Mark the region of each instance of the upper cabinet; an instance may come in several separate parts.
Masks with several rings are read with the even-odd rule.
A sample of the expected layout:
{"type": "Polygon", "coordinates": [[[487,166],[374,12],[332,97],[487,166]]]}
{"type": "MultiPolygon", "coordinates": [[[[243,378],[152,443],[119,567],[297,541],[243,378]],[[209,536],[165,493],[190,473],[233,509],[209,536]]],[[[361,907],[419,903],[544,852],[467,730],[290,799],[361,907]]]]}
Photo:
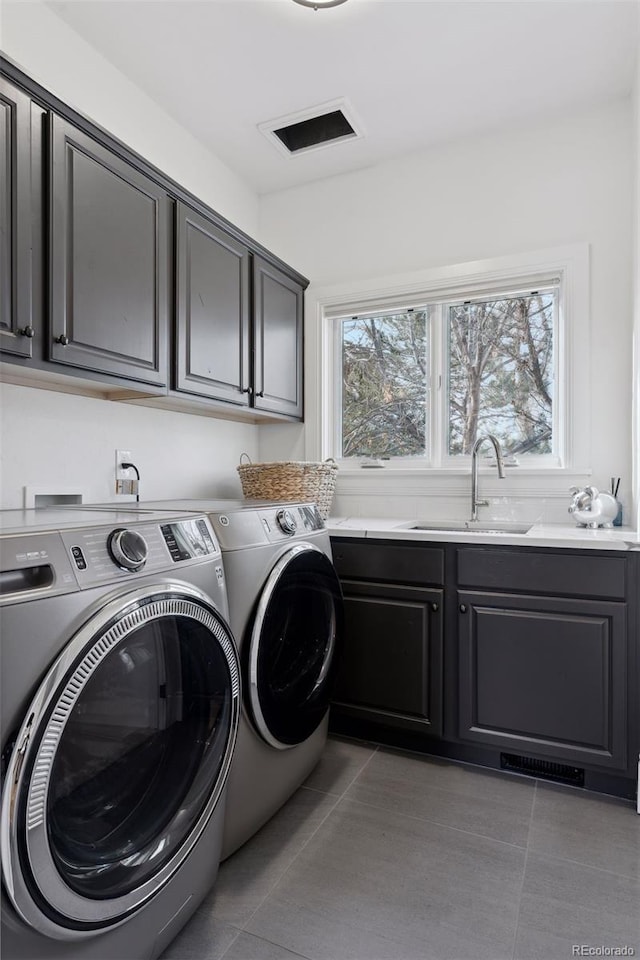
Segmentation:
{"type": "Polygon", "coordinates": [[[303,343],[302,330],[304,288],[300,282],[262,257],[250,251],[249,247],[185,204],[179,203],[177,207],[177,252],[175,389],[180,392],[232,403],[255,410],[301,418],[303,409],[302,384],[303,343]]]}
{"type": "Polygon", "coordinates": [[[168,282],[170,263],[168,237],[168,197],[164,190],[129,164],[61,118],[51,116],[51,328],[50,359],[55,362],[159,385],[167,384],[168,282]]]}
{"type": "Polygon", "coordinates": [[[250,255],[247,247],[216,226],[213,222],[182,203],[177,204],[177,252],[175,385],[178,390],[249,407],[251,390],[249,301],[250,255]]]}
{"type": "Polygon", "coordinates": [[[302,418],[303,298],[307,281],[142,158],[66,106],[0,56],[0,282],[0,353],[6,378],[26,382],[93,387],[110,396],[201,413],[255,421],[302,418]]]}
{"type": "Polygon", "coordinates": [[[24,93],[0,76],[0,350],[15,357],[31,358],[42,336],[42,306],[38,299],[37,277],[33,273],[38,271],[38,256],[42,242],[42,224],[41,213],[42,195],[41,144],[43,111],[24,93]]]}
{"type": "Polygon", "coordinates": [[[303,353],[303,289],[299,283],[259,256],[254,256],[253,267],[254,299],[254,370],[255,408],[299,418],[303,416],[303,379],[302,375],[303,353]]]}

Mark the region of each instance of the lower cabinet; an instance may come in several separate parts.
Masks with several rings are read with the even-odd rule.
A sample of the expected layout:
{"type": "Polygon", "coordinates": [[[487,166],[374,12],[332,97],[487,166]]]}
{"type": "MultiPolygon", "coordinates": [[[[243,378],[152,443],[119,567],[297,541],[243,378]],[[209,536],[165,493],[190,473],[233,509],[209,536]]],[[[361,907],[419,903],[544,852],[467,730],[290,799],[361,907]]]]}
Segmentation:
{"type": "Polygon", "coordinates": [[[349,720],[436,736],[443,732],[443,609],[444,551],[440,546],[428,547],[420,544],[334,539],[333,560],[342,583],[345,603],[345,643],[334,696],[333,714],[349,720]]]}
{"type": "Polygon", "coordinates": [[[629,798],[636,795],[640,733],[639,555],[616,551],[550,549],[538,547],[333,538],[333,554],[345,597],[345,649],[332,707],[334,730],[455,759],[545,777],[629,798]]]}
{"type": "Polygon", "coordinates": [[[589,765],[621,770],[627,766],[626,719],[627,654],[626,604],[565,598],[537,597],[458,591],[459,690],[459,735],[463,739],[497,747],[514,755],[540,755],[566,764],[589,765]]]}
{"type": "Polygon", "coordinates": [[[353,717],[431,734],[440,734],[442,729],[442,590],[417,588],[401,585],[366,584],[343,581],[345,608],[345,645],[334,697],[335,709],[353,717]]]}

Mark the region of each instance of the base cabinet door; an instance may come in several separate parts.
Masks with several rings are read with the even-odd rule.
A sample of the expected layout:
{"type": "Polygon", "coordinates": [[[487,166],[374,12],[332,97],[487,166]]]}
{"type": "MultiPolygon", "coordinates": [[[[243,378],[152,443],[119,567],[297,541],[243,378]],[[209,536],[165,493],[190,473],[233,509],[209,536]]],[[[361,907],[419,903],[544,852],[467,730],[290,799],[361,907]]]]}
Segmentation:
{"type": "Polygon", "coordinates": [[[164,386],[167,382],[168,288],[171,261],[168,228],[169,198],[163,189],[131,165],[60,117],[51,117],[51,338],[49,359],[57,363],[110,374],[145,383],[164,386]]]}
{"type": "Polygon", "coordinates": [[[459,734],[462,739],[494,746],[516,755],[531,755],[572,764],[625,770],[627,763],[626,726],[627,645],[626,640],[626,604],[612,602],[508,595],[462,591],[457,594],[459,639],[459,734]]]}
{"type": "Polygon", "coordinates": [[[223,231],[214,223],[182,203],[177,203],[177,269],[176,388],[182,391],[249,407],[252,387],[250,383],[249,310],[250,254],[247,247],[223,231]]]}
{"type": "Polygon", "coordinates": [[[303,287],[282,271],[259,256],[253,256],[253,276],[254,370],[254,405],[256,409],[283,414],[301,419],[303,414],[303,287]]]}
{"type": "Polygon", "coordinates": [[[342,581],[345,610],[345,643],[334,694],[334,710],[361,719],[436,735],[442,731],[442,590],[356,583],[342,581]]]}
{"type": "Polygon", "coordinates": [[[0,76],[0,351],[13,357],[31,358],[39,348],[42,335],[41,305],[38,301],[38,288],[34,289],[39,276],[42,235],[42,200],[41,163],[43,110],[31,101],[30,97],[0,76]]]}

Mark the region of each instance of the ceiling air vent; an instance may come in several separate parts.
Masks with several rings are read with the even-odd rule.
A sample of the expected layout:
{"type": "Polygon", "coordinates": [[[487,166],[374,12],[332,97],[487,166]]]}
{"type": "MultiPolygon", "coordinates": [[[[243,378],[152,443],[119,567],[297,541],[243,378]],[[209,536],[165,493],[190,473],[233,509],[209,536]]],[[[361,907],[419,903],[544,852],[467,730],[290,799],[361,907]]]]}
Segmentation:
{"type": "Polygon", "coordinates": [[[271,121],[260,124],[258,128],[283,154],[290,156],[326,147],[341,141],[357,139],[362,136],[361,129],[353,114],[352,110],[344,100],[330,102],[271,121]]]}

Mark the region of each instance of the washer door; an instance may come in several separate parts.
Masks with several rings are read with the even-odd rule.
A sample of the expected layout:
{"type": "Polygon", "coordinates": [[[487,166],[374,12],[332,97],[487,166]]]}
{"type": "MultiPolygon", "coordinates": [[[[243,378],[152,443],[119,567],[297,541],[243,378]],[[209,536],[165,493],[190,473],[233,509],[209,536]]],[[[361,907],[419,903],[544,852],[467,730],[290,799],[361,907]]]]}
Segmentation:
{"type": "Polygon", "coordinates": [[[285,749],[305,741],[320,724],[328,709],[337,662],[337,651],[342,631],[342,593],[333,565],[323,552],[311,544],[303,543],[295,546],[280,559],[269,575],[258,604],[248,647],[248,684],[249,706],[256,729],[266,742],[278,749],[285,749]]]}
{"type": "Polygon", "coordinates": [[[233,639],[225,623],[207,596],[188,584],[166,582],[113,598],[72,638],[43,681],[29,709],[9,760],[3,791],[1,820],[3,877],[8,894],[21,917],[39,931],[57,939],[77,939],[118,923],[142,906],[171,878],[196,842],[218,802],[228,771],[239,719],[239,668],[233,639]]]}

